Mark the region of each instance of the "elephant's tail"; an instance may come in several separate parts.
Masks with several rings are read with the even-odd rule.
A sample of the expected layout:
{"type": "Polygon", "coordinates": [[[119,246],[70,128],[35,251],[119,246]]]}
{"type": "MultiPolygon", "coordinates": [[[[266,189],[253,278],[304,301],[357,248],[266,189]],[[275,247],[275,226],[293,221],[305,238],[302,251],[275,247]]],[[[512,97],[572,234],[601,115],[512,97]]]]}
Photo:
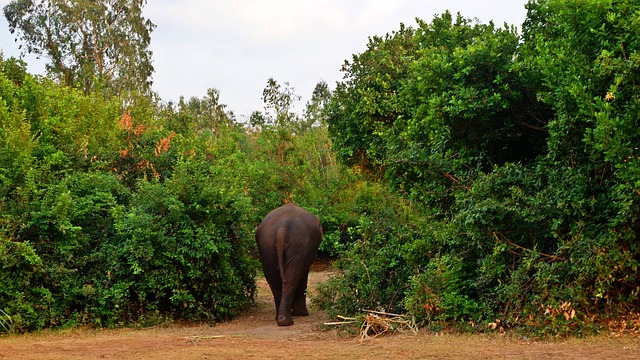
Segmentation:
{"type": "Polygon", "coordinates": [[[286,249],[286,228],[282,227],[277,230],[276,237],[276,246],[278,266],[281,280],[284,280],[284,273],[285,267],[284,256],[286,249]]]}

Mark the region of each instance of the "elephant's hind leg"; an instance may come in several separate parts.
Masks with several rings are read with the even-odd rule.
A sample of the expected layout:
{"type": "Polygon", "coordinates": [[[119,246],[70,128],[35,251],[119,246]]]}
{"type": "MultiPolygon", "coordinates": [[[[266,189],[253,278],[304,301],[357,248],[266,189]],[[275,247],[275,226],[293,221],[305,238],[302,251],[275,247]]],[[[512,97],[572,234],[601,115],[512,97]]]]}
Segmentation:
{"type": "Polygon", "coordinates": [[[281,301],[277,319],[278,325],[285,326],[292,325],[293,321],[292,316],[304,316],[308,315],[308,311],[306,307],[306,291],[308,276],[308,272],[295,272],[290,270],[299,269],[305,270],[303,266],[293,266],[291,263],[287,269],[291,271],[285,273],[282,288],[282,299],[281,301]]]}
{"type": "Polygon", "coordinates": [[[305,316],[309,315],[309,313],[306,304],[306,294],[308,279],[308,272],[300,281],[296,289],[293,301],[292,316],[305,316]]]}
{"type": "Polygon", "coordinates": [[[292,304],[295,292],[293,285],[285,280],[282,286],[282,294],[281,299],[277,313],[276,321],[279,326],[288,326],[293,325],[292,312],[292,304]]]}
{"type": "Polygon", "coordinates": [[[282,280],[278,271],[275,269],[264,268],[265,278],[271,290],[272,294],[274,298],[276,314],[275,318],[278,319],[278,313],[282,299],[282,280]]]}

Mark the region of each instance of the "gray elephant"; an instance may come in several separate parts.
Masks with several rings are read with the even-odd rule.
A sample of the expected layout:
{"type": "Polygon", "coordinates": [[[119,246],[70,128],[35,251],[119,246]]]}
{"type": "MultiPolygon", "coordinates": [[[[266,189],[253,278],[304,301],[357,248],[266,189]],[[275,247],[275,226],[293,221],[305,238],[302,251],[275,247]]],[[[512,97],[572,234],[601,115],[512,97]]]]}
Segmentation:
{"type": "Polygon", "coordinates": [[[279,326],[289,326],[293,324],[292,316],[305,316],[309,314],[306,305],[306,292],[309,268],[316,257],[317,250],[322,239],[323,233],[319,218],[302,208],[292,203],[288,203],[270,212],[257,227],[255,236],[265,277],[270,287],[274,297],[276,310],[276,321],[279,326]]]}

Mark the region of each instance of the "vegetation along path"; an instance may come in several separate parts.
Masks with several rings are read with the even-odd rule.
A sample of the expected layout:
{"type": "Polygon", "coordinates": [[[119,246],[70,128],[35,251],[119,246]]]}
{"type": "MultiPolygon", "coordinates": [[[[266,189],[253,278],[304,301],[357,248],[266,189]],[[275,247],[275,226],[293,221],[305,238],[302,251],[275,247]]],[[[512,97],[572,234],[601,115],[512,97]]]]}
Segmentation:
{"type": "MultiPolygon", "coordinates": [[[[640,359],[640,339],[632,337],[617,337],[603,336],[584,339],[570,339],[558,341],[529,341],[508,336],[492,335],[473,335],[435,334],[424,330],[416,334],[402,334],[376,337],[373,341],[361,342],[359,337],[335,330],[322,329],[323,323],[327,321],[323,313],[316,310],[309,316],[295,318],[295,324],[290,327],[278,327],[273,319],[274,313],[270,291],[265,281],[261,278],[258,282],[257,308],[234,320],[213,327],[204,325],[171,326],[140,330],[125,329],[113,330],[98,330],[76,329],[64,331],[47,331],[37,334],[8,336],[0,337],[0,359],[139,359],[143,358],[164,359],[266,359],[273,358],[284,359],[305,358],[326,359],[339,358],[430,359],[479,358],[544,359],[640,359]]],[[[316,268],[310,274],[310,288],[332,275],[326,268],[316,268]]]]}

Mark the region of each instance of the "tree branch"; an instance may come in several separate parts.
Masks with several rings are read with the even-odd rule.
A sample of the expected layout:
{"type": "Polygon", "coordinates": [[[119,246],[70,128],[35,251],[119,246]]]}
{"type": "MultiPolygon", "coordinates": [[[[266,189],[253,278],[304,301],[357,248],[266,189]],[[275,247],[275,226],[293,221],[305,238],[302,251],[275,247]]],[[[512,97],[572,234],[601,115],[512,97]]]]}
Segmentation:
{"type": "Polygon", "coordinates": [[[511,241],[503,234],[499,232],[494,231],[493,234],[494,238],[499,242],[508,244],[516,248],[530,253],[534,253],[542,256],[554,261],[563,261],[566,259],[556,255],[552,255],[533,250],[526,248],[515,243],[511,241]]]}

